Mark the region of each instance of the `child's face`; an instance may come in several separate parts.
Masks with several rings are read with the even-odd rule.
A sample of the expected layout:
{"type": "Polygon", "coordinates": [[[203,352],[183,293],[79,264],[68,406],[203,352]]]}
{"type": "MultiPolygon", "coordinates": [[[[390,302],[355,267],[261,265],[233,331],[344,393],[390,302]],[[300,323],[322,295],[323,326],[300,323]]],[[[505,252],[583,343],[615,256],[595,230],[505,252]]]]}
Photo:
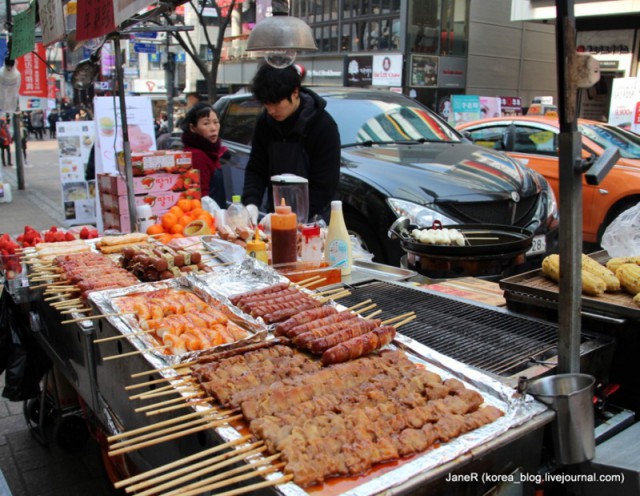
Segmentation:
{"type": "Polygon", "coordinates": [[[191,131],[202,136],[210,141],[214,143],[218,140],[220,127],[220,123],[216,114],[212,109],[208,115],[200,118],[194,127],[193,123],[190,127],[191,131]]]}

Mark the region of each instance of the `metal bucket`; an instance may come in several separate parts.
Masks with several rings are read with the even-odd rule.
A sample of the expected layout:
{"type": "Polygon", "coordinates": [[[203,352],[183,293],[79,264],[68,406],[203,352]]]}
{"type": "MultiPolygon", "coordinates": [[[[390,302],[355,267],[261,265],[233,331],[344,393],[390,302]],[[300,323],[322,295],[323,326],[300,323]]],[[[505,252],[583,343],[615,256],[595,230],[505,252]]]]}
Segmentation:
{"type": "Polygon", "coordinates": [[[557,462],[564,465],[580,463],[592,459],[595,453],[593,397],[595,378],[585,374],[559,374],[530,381],[527,387],[527,392],[556,411],[557,415],[552,424],[553,441],[557,462]]]}

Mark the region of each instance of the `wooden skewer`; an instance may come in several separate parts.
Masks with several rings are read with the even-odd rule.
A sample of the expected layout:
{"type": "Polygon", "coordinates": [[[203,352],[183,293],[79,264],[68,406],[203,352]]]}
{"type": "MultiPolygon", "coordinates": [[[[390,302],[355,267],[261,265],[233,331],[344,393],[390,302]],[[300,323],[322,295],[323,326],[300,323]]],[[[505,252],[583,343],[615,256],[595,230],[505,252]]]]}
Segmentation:
{"type": "Polygon", "coordinates": [[[64,324],[72,323],[81,321],[90,320],[115,316],[128,315],[135,313],[133,312],[120,312],[118,313],[102,314],[91,316],[81,317],[74,319],[60,322],[64,324]]]}
{"type": "Polygon", "coordinates": [[[103,358],[104,361],[112,360],[114,359],[131,356],[144,353],[146,352],[168,348],[168,346],[162,345],[164,346],[153,347],[142,350],[139,350],[126,353],[123,353],[119,355],[115,355],[104,357],[103,358]]]}
{"type": "Polygon", "coordinates": [[[351,293],[348,289],[344,289],[343,291],[330,296],[319,298],[318,297],[318,301],[324,303],[330,300],[335,300],[352,294],[351,293]]]}
{"type": "Polygon", "coordinates": [[[328,279],[325,277],[321,278],[319,278],[312,281],[304,284],[299,284],[298,282],[298,286],[301,288],[306,288],[315,284],[317,284],[325,281],[328,279]]]}
{"type": "Polygon", "coordinates": [[[61,298],[65,298],[69,295],[63,294],[54,296],[50,297],[47,297],[42,300],[44,301],[50,301],[57,300],[61,298]]]}
{"type": "MultiPolygon", "coordinates": [[[[293,479],[293,475],[287,475],[278,479],[272,480],[268,480],[264,482],[258,483],[229,491],[221,493],[217,493],[216,496],[236,496],[241,494],[250,493],[257,490],[276,485],[288,483],[293,479]]],[[[207,487],[202,487],[195,493],[185,493],[181,496],[191,496],[194,494],[199,494],[207,490],[207,487]]]]}
{"type": "Polygon", "coordinates": [[[194,412],[162,421],[142,427],[119,433],[108,437],[107,440],[109,443],[147,432],[190,419],[198,417],[206,417],[212,415],[225,415],[234,410],[218,410],[212,407],[206,410],[194,412]]]}
{"type": "Polygon", "coordinates": [[[267,449],[262,441],[222,454],[210,459],[202,461],[191,466],[182,468],[136,485],[125,488],[126,492],[135,492],[139,496],[147,496],[151,494],[157,494],[161,491],[172,488],[186,482],[188,482],[201,476],[210,473],[264,451],[267,449]],[[139,493],[137,492],[141,489],[149,488],[151,486],[156,486],[139,493]],[[161,482],[164,484],[156,485],[161,482]]]}
{"type": "Polygon", "coordinates": [[[396,321],[401,320],[406,317],[413,315],[415,315],[415,311],[411,311],[388,319],[382,322],[383,326],[384,325],[390,324],[396,321]]]}
{"type": "Polygon", "coordinates": [[[169,434],[174,432],[179,431],[206,423],[212,420],[203,417],[176,425],[163,428],[157,431],[147,433],[118,442],[110,446],[110,450],[118,449],[127,446],[138,444],[144,441],[169,434]]]}
{"type": "Polygon", "coordinates": [[[93,340],[94,345],[95,344],[112,341],[126,338],[130,336],[144,335],[145,334],[151,333],[155,331],[155,329],[153,330],[147,330],[135,332],[134,333],[122,334],[105,338],[102,338],[93,340]]]}
{"type": "Polygon", "coordinates": [[[134,373],[129,377],[134,378],[145,376],[152,373],[173,369],[182,368],[180,367],[185,367],[185,368],[198,363],[195,359],[194,361],[186,362],[182,363],[151,370],[149,371],[134,373]]]}
{"type": "Polygon", "coordinates": [[[80,313],[84,313],[92,311],[92,309],[90,308],[85,308],[77,309],[79,308],[75,308],[68,310],[64,310],[59,313],[63,314],[80,313]]]}
{"type": "Polygon", "coordinates": [[[186,401],[189,399],[193,399],[202,397],[206,393],[199,391],[193,395],[186,398],[182,397],[164,401],[149,405],[137,408],[133,411],[137,413],[151,410],[158,407],[174,404],[182,401],[186,401]]]}
{"type": "Polygon", "coordinates": [[[378,309],[367,316],[363,318],[370,319],[375,316],[380,314],[383,311],[380,309],[378,309]]]}
{"type": "Polygon", "coordinates": [[[171,394],[194,393],[200,390],[194,385],[190,385],[188,386],[178,386],[180,387],[169,386],[169,389],[163,391],[151,392],[145,394],[135,399],[146,400],[151,399],[171,394]]]}
{"type": "Polygon", "coordinates": [[[363,314],[362,313],[372,309],[376,307],[378,305],[374,303],[372,304],[367,306],[354,312],[355,313],[359,315],[363,314]]]}
{"type": "MultiPolygon", "coordinates": [[[[65,305],[73,303],[81,303],[81,299],[79,298],[76,298],[72,299],[67,299],[63,301],[59,301],[51,303],[51,307],[52,306],[56,307],[60,305],[65,305]]],[[[50,298],[45,298],[45,301],[52,299],[50,298]]],[[[66,298],[68,296],[66,295],[61,295],[66,298]]]]}
{"type": "Polygon", "coordinates": [[[124,390],[131,390],[146,386],[160,383],[179,379],[181,377],[189,374],[181,374],[171,377],[164,377],[159,379],[147,381],[148,382],[134,384],[127,386],[125,386],[124,390]]]}
{"type": "Polygon", "coordinates": [[[199,405],[204,403],[208,403],[214,399],[210,397],[205,397],[207,398],[198,399],[173,406],[171,406],[152,411],[146,412],[145,416],[152,416],[163,413],[181,409],[199,405]]]}
{"type": "MultiPolygon", "coordinates": [[[[217,420],[189,429],[150,440],[134,445],[107,452],[109,456],[114,456],[137,450],[158,444],[191,434],[212,428],[229,422],[233,417],[228,418],[230,419],[217,420]]],[[[242,417],[240,414],[238,418],[242,417]]]]}
{"type": "Polygon", "coordinates": [[[129,478],[118,481],[114,483],[114,487],[117,489],[130,485],[141,480],[143,480],[165,471],[170,470],[179,466],[209,455],[245,442],[251,438],[250,434],[223,444],[217,445],[209,449],[194,454],[148,471],[129,478]]]}
{"type": "Polygon", "coordinates": [[[206,264],[210,267],[222,267],[231,265],[235,263],[234,261],[229,261],[231,262],[227,262],[216,264],[206,264]]]}
{"type": "Polygon", "coordinates": [[[320,296],[328,294],[340,292],[344,290],[343,286],[338,288],[334,288],[319,292],[315,292],[316,297],[317,296],[320,296]]]}
{"type": "Polygon", "coordinates": [[[366,305],[372,302],[371,298],[363,301],[348,308],[346,309],[352,311],[361,306],[366,305]]]}
{"type": "Polygon", "coordinates": [[[315,275],[308,278],[297,282],[296,284],[299,286],[303,287],[303,285],[310,282],[320,278],[320,276],[319,275],[315,275]]]}
{"type": "MultiPolygon", "coordinates": [[[[243,472],[250,471],[251,473],[247,474],[247,478],[251,478],[256,476],[263,475],[279,470],[285,466],[285,463],[279,463],[264,469],[256,470],[259,467],[269,464],[281,457],[281,454],[276,454],[222,473],[218,474],[180,488],[165,494],[166,496],[183,495],[184,491],[191,490],[207,485],[209,490],[218,488],[208,485],[220,480],[225,480],[222,484],[227,485],[231,483],[224,479],[229,479],[234,476],[243,472]]],[[[241,480],[237,478],[233,482],[238,482],[241,480]]]]}
{"type": "Polygon", "coordinates": [[[395,324],[394,325],[394,326],[396,329],[405,324],[413,320],[418,317],[415,315],[413,315],[395,324]]]}
{"type": "Polygon", "coordinates": [[[79,292],[79,288],[69,288],[56,287],[52,288],[47,289],[44,294],[63,294],[70,293],[79,292]]]}
{"type": "Polygon", "coordinates": [[[169,384],[169,385],[141,393],[135,395],[129,396],[129,400],[143,399],[145,398],[152,393],[156,393],[171,390],[178,390],[181,386],[177,386],[177,387],[171,384],[169,384]]]}

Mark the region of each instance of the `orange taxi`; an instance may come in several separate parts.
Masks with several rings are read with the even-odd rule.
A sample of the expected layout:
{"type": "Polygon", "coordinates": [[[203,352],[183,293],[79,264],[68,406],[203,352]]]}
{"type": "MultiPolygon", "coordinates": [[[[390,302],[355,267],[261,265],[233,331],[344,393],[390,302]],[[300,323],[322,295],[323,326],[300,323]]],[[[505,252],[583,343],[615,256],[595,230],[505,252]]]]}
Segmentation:
{"type": "MultiPolygon", "coordinates": [[[[617,215],[640,201],[640,135],[605,123],[579,119],[578,128],[582,135],[582,157],[586,158],[593,154],[597,156],[601,155],[606,147],[617,146],[620,151],[620,159],[599,185],[588,185],[583,177],[583,238],[585,242],[599,244],[604,230],[617,215]]],[[[510,116],[485,119],[461,124],[456,128],[475,144],[503,151],[544,176],[552,187],[557,198],[559,198],[559,162],[558,158],[559,136],[559,125],[557,117],[541,116],[510,116]]]]}

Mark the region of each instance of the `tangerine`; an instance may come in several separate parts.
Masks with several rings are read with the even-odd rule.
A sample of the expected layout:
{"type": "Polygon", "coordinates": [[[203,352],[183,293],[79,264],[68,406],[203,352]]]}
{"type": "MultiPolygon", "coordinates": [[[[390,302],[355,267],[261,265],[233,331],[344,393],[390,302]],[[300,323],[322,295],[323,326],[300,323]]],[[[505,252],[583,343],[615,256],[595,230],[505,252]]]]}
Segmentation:
{"type": "Polygon", "coordinates": [[[178,218],[174,213],[168,212],[162,216],[162,226],[164,227],[165,231],[166,232],[167,232],[178,222],[178,218]]]}
{"type": "Polygon", "coordinates": [[[177,206],[179,207],[185,212],[190,212],[193,208],[192,204],[192,200],[184,198],[179,200],[178,199],[177,206]]]}
{"type": "Polygon", "coordinates": [[[196,219],[204,220],[210,227],[212,226],[214,222],[214,218],[209,212],[205,211],[204,211],[198,215],[196,219]]]}
{"type": "Polygon", "coordinates": [[[191,222],[196,218],[194,217],[189,214],[190,215],[184,215],[177,221],[184,226],[188,225],[191,222]]]}
{"type": "Polygon", "coordinates": [[[158,241],[164,244],[168,244],[171,240],[172,238],[171,234],[165,233],[164,233],[154,238],[158,241]]]}
{"type": "Polygon", "coordinates": [[[160,234],[164,232],[163,226],[160,224],[155,224],[148,227],[146,233],[149,235],[155,235],[160,234]]]}
{"type": "Polygon", "coordinates": [[[193,199],[192,202],[192,208],[195,209],[200,208],[202,207],[201,202],[201,200],[197,199],[193,199]]]}
{"type": "Polygon", "coordinates": [[[181,233],[175,233],[170,236],[170,240],[171,239],[183,238],[185,236],[181,233]]]}
{"type": "MultiPolygon", "coordinates": [[[[200,207],[194,207],[189,213],[189,215],[195,218],[197,218],[200,214],[204,212],[204,210],[200,207]]],[[[194,199],[193,201],[195,201],[194,199]]]]}
{"type": "Polygon", "coordinates": [[[177,218],[179,218],[183,216],[185,212],[178,206],[176,204],[169,209],[169,213],[170,212],[175,214],[177,218]]]}
{"type": "Polygon", "coordinates": [[[176,223],[171,227],[170,232],[173,234],[182,234],[182,233],[184,229],[184,225],[180,223],[176,223]]]}

